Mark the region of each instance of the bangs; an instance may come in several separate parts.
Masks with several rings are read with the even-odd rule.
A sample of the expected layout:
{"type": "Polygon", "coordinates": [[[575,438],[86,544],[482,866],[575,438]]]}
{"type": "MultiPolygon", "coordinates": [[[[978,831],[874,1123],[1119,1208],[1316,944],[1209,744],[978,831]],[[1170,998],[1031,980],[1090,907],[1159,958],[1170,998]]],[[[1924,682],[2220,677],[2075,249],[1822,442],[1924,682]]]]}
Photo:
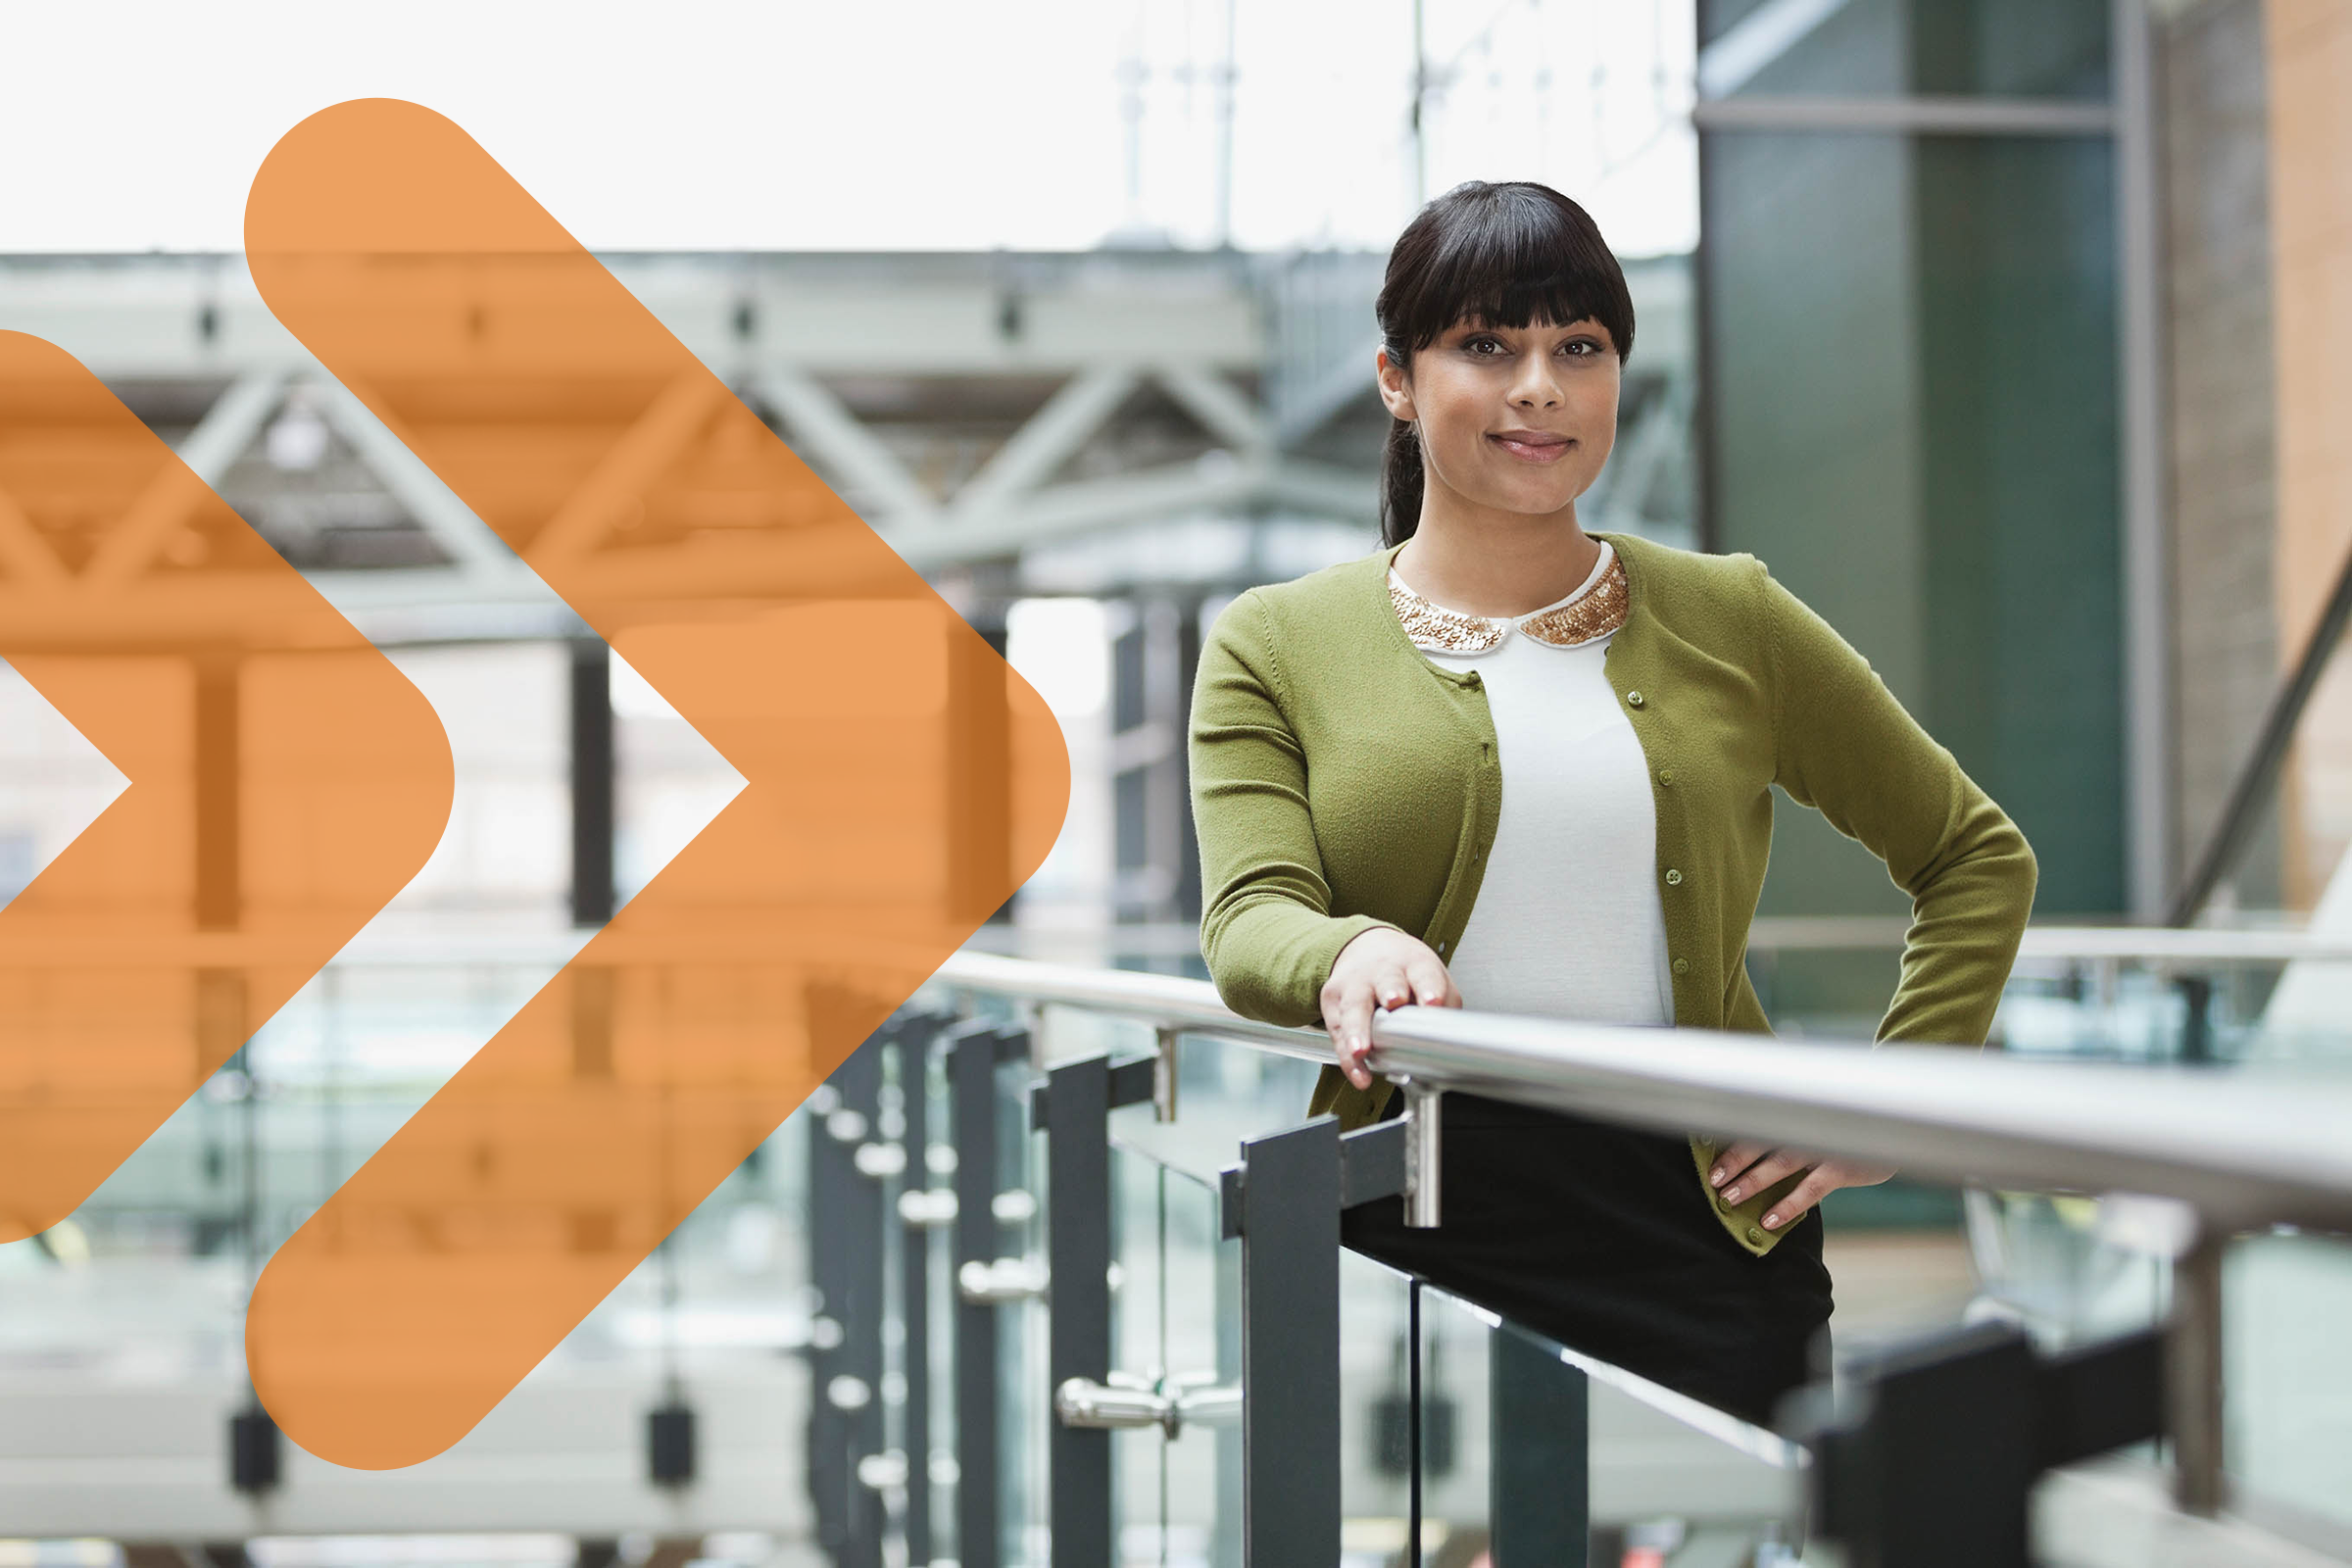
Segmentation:
{"type": "Polygon", "coordinates": [[[1621,270],[1585,210],[1554,190],[1527,183],[1500,185],[1473,181],[1456,187],[1431,203],[1406,230],[1393,254],[1378,312],[1384,330],[1408,357],[1467,318],[1494,327],[1524,327],[1540,321],[1559,327],[1590,318],[1606,328],[1621,360],[1631,354],[1634,325],[1632,305],[1621,270]]]}

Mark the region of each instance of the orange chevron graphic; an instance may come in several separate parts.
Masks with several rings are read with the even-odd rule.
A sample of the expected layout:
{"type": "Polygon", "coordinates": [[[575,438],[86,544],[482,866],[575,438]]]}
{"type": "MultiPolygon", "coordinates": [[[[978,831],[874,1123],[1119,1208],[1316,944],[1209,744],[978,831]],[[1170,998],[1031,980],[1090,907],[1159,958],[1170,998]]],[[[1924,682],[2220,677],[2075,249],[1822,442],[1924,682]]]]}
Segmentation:
{"type": "Polygon", "coordinates": [[[9,610],[0,619],[0,654],[127,777],[128,787],[0,913],[0,1240],[20,1240],[68,1216],[416,873],[445,829],[454,785],[451,751],[432,709],[403,675],[75,359],[39,338],[0,331],[0,560],[9,610]]]}
{"type": "Polygon", "coordinates": [[[249,266],[270,310],[699,730],[748,780],[740,795],[277,1252],[250,1303],[246,1348],[257,1391],[288,1437],[338,1464],[381,1469],[430,1458],[461,1438],[1035,870],[1058,833],[1068,801],[1068,754],[1046,705],[913,571],[461,128],[416,104],[365,99],[322,111],[283,137],[255,178],[245,217],[249,266]],[[612,439],[586,451],[552,436],[557,415],[606,418],[612,439]],[[536,515],[510,500],[553,478],[569,500],[536,515]]]}

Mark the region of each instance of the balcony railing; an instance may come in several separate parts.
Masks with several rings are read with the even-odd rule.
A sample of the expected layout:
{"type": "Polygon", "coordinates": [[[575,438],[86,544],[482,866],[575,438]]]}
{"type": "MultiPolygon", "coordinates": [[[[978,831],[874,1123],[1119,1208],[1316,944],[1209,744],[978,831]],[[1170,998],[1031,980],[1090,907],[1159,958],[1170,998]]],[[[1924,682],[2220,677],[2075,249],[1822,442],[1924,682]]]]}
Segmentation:
{"type": "MultiPolygon", "coordinates": [[[[1852,1561],[1902,1557],[1886,1531],[1902,1522],[1955,1544],[1973,1539],[1932,1509],[1875,1504],[1905,1462],[1980,1475],[1968,1454],[2032,1451],[2036,1466],[2163,1435],[2177,1505],[2200,1516],[2226,1499],[2220,1369],[2222,1259],[2278,1246],[2271,1228],[2342,1231],[2352,1215],[2352,1087],[2295,1062],[2226,1065],[2238,1057],[2230,991],[2272,970],[2327,976],[2352,947],[2319,934],[2034,927],[2003,1004],[2011,1052],[1822,1042],[1775,1013],[1784,1038],[1630,1030],[1426,1008],[1376,1019],[1373,1065],[1406,1081],[1412,1115],[1346,1136],[1302,1117],[1306,1086],[1329,1054],[1320,1031],[1282,1029],[1236,1017],[1205,981],[1106,967],[1104,956],[1199,963],[1189,928],[1069,937],[1082,964],[964,951],[853,1055],[800,1114],[811,1291],[788,1340],[815,1373],[805,1450],[819,1536],[840,1564],[1405,1561],[1440,1517],[1489,1528],[1508,1560],[1576,1561],[1590,1527],[1624,1500],[1682,1489],[1701,1528],[1709,1507],[1791,1547],[1807,1534],[1852,1547],[1852,1561]],[[1431,1110],[1463,1090],[1675,1132],[1688,1127],[1763,1137],[1903,1166],[1906,1176],[1965,1187],[1970,1237],[1991,1316],[1938,1345],[1856,1354],[1787,1430],[1764,1431],[1347,1251],[1338,1243],[1339,1210],[1375,1195],[1443,1220],[1431,1110]],[[2039,1410],[2031,1441],[1997,1427],[1966,1433],[1984,1401],[1936,1413],[1932,1388],[2007,1389],[2015,1410],[2039,1410]],[[2212,1007],[2210,1063],[2187,1050],[2195,990],[2212,1007]],[[2161,1023],[2118,1022],[2132,1005],[2170,1007],[2161,1023]],[[2072,1012],[2088,1047],[2042,1012],[2072,1012]]],[[[256,1043],[248,1094],[209,1095],[131,1162],[90,1210],[102,1224],[174,1206],[259,1260],[463,1054],[564,963],[579,936],[357,944],[256,1043]],[[205,1141],[236,1152],[219,1180],[185,1180],[205,1141]]],[[[1756,968],[1900,944],[1897,922],[1757,922],[1749,954],[1756,968]]],[[[2015,1517],[2015,1467],[1999,1489],[1946,1499],[1976,1521],[2015,1517]]],[[[184,942],[189,966],[261,961],[251,938],[184,942]]],[[[627,967],[729,960],[711,950],[625,955],[627,967]]],[[[723,1194],[707,1207],[704,1248],[729,1230],[723,1194]]],[[[805,1195],[776,1165],[760,1193],[805,1195]]]]}
{"type": "MultiPolygon", "coordinates": [[[[1764,1432],[1498,1320],[1489,1358],[1516,1366],[1494,1393],[1495,1477],[1521,1452],[1542,1454],[1549,1482],[1513,1500],[1497,1479],[1493,1525],[1508,1560],[1582,1561],[1588,1521],[1581,1499],[1591,1378],[1806,1487],[1782,1498],[1787,1532],[1839,1541],[1854,1562],[2024,1562],[2027,1489],[2042,1471],[2120,1446],[2164,1440],[2177,1508],[2210,1516],[2225,1504],[2220,1300],[2223,1258],[2232,1236],[2276,1226],[2352,1231],[2352,1084],[2191,1064],[2032,1059],[1914,1044],[1858,1049],[1687,1029],[1634,1029],[1419,1007],[1374,1018],[1372,1067],[1404,1083],[1406,1115],[1342,1136],[1333,1120],[1251,1106],[1202,1106],[1209,1129],[1187,1144],[1184,1053],[1209,1050],[1320,1064],[1325,1036],[1240,1019],[1199,979],[1017,959],[965,951],[880,1035],[902,1092],[925,1080],[936,1055],[953,1085],[956,1193],[898,1198],[899,1220],[919,1227],[955,1215],[956,1350],[958,1561],[1118,1562],[1111,1433],[1232,1424],[1218,1464],[1200,1479],[1230,1535],[1208,1558],[1260,1564],[1342,1560],[1341,1206],[1400,1193],[1416,1224],[1442,1221],[1437,1105],[1446,1093],[1471,1092],[1668,1132],[1698,1127],[1901,1166],[1908,1175],[1982,1189],[2096,1198],[2107,1227],[2165,1265],[2173,1303],[2160,1325],[2044,1353],[2014,1324],[1991,1322],[1850,1364],[1780,1432],[1764,1432]],[[1198,1192],[1233,1279],[1171,1308],[1168,1256],[1128,1264],[1112,1237],[1124,1208],[1114,1163],[1157,1172],[1163,1232],[1171,1171],[1198,1192]],[[1157,1276],[1159,1344],[1213,1323],[1233,1344],[1194,1364],[1114,1365],[1111,1328],[1140,1273],[1157,1276]],[[1008,1529],[999,1444],[1010,1399],[1047,1433],[1031,1530],[1008,1529]],[[1045,1048],[1047,1016],[1064,1013],[1149,1032],[1151,1051],[1058,1055],[1045,1048]],[[1043,1356],[1006,1351],[995,1320],[1007,1301],[1045,1300],[1043,1356]],[[991,1141],[1018,1122],[988,1108],[1001,1087],[1043,1146],[1032,1170],[991,1141]],[[1045,1224],[1034,1246],[1007,1250],[1005,1215],[1029,1212],[1041,1188],[1045,1224]],[[1111,1131],[1117,1108],[1148,1103],[1153,1132],[1111,1131]],[[1205,1152],[1237,1126],[1236,1161],[1211,1171],[1205,1152]]],[[[2204,966],[2352,957],[2345,945],[2272,934],[2051,930],[2029,940],[2033,963],[2204,966]]],[[[895,1482],[890,1517],[927,1516],[930,1499],[905,1461],[872,1467],[895,1482]]],[[[1410,1395],[1419,1394],[1422,1287],[1404,1280],[1414,1320],[1410,1395]]],[[[916,1249],[905,1251],[901,1291],[920,1288],[916,1249]]],[[[1408,1427],[1416,1462],[1424,1426],[1416,1397],[1408,1427]]]]}

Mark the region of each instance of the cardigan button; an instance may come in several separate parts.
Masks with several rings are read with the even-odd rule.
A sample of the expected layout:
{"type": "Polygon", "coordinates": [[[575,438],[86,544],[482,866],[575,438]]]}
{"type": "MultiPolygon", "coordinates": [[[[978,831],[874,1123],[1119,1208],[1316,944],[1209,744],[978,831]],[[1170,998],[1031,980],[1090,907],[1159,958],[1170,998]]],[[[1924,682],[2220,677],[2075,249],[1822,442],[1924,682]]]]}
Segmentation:
{"type": "Polygon", "coordinates": [[[1660,784],[1670,786],[1674,779],[1674,774],[1671,768],[1659,770],[1658,779],[1660,784]]]}
{"type": "Polygon", "coordinates": [[[1690,964],[1687,957],[1676,957],[1672,962],[1671,966],[1673,973],[1680,975],[1688,972],[1690,964]]]}
{"type": "Polygon", "coordinates": [[[1665,874],[1665,881],[1670,885],[1679,885],[1683,879],[1682,874],[1678,868],[1669,868],[1665,874]]]}
{"type": "Polygon", "coordinates": [[[1638,690],[1631,690],[1626,695],[1626,700],[1630,706],[1638,708],[1642,706],[1643,702],[1642,694],[1638,690]]]}
{"type": "Polygon", "coordinates": [[[1746,1231],[1745,1236],[1750,1245],[1761,1245],[1764,1240],[1764,1235],[1759,1229],[1751,1226],[1746,1231]]]}

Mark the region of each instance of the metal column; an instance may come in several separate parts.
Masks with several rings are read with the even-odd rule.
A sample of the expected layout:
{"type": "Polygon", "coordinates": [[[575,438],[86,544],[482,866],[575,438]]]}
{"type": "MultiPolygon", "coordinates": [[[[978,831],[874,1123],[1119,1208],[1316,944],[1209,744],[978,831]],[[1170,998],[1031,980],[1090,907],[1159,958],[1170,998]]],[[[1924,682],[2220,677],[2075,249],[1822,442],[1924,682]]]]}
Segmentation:
{"type": "Polygon", "coordinates": [[[2147,0],[2110,0],[2120,302],[2118,326],[2126,721],[2126,878],[2128,906],[2141,920],[2162,917],[2174,878],[2170,845],[2174,802],[2171,782],[2170,538],[2167,475],[2166,321],[2162,189],[2152,19],[2147,0]]]}
{"type": "Polygon", "coordinates": [[[1115,902],[1120,919],[1200,919],[1199,857],[1190,810],[1186,738],[1191,691],[1200,657],[1200,600],[1189,598],[1141,600],[1132,606],[1133,623],[1112,640],[1112,710],[1114,750],[1122,760],[1113,779],[1115,902]]]}
{"type": "MultiPolygon", "coordinates": [[[[242,923],[241,834],[240,662],[232,655],[205,655],[194,661],[194,776],[193,914],[198,931],[234,932],[242,923]]],[[[236,966],[205,966],[196,970],[196,1077],[209,1076],[240,1051],[252,1028],[246,970],[236,966]]]]}
{"type": "Polygon", "coordinates": [[[2211,1518],[2228,1501],[2224,1445],[2223,1275],[2227,1237],[2205,1233],[2174,1264],[2172,1316],[2166,1339],[2164,1377],[2166,1424],[2171,1435],[2175,1469],[2174,1503],[2187,1513],[2211,1518]]]}
{"type": "Polygon", "coordinates": [[[952,634],[947,652],[950,694],[946,709],[951,779],[955,782],[950,801],[948,915],[951,920],[984,923],[1007,921],[1016,896],[1001,891],[1016,882],[1012,874],[1011,731],[1005,629],[1000,621],[974,626],[979,638],[952,634]]]}
{"type": "Polygon", "coordinates": [[[569,732],[571,810],[572,921],[575,926],[599,926],[612,918],[616,900],[613,863],[615,739],[611,700],[611,652],[602,639],[582,638],[571,641],[569,667],[569,732]]]}

